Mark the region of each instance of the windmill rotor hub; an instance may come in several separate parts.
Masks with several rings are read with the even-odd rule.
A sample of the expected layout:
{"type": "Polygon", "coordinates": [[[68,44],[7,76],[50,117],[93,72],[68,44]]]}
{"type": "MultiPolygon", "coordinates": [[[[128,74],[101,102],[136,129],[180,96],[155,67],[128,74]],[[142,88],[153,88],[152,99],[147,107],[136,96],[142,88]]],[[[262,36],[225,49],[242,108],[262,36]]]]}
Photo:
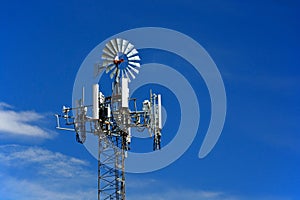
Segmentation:
{"type": "Polygon", "coordinates": [[[115,59],[114,62],[115,65],[120,65],[123,61],[124,63],[124,59],[118,59],[120,60],[115,59]]]}

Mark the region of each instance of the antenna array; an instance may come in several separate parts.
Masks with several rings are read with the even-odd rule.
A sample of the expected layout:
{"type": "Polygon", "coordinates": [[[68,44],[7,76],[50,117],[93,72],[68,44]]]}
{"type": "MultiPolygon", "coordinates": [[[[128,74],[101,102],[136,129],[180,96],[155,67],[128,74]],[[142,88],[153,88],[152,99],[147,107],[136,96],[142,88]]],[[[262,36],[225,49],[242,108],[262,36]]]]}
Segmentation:
{"type": "Polygon", "coordinates": [[[154,94],[150,90],[150,98],[142,102],[142,110],[137,109],[136,98],[129,98],[129,84],[139,72],[140,64],[140,59],[138,52],[130,42],[121,38],[117,38],[109,41],[104,47],[102,57],[103,60],[102,65],[95,64],[95,76],[99,75],[104,68],[106,73],[110,73],[110,78],[114,79],[112,87],[112,94],[106,97],[99,89],[99,84],[92,85],[93,97],[93,105],[85,105],[84,98],[84,87],[82,90],[82,95],[81,99],[77,100],[75,109],[63,106],[62,114],[56,114],[57,124],[57,129],[70,131],[74,131],[76,135],[76,141],[82,144],[86,141],[87,134],[92,134],[98,137],[98,199],[109,200],[115,199],[118,200],[125,200],[125,166],[124,162],[130,149],[131,137],[131,129],[135,128],[138,130],[148,128],[151,137],[153,137],[153,150],[159,150],[161,146],[162,115],[161,110],[161,94],[154,94]],[[134,108],[131,110],[129,107],[129,101],[133,101],[134,108]],[[62,120],[66,121],[64,127],[60,126],[62,120]],[[69,113],[72,109],[74,116],[69,113]],[[70,129],[66,126],[74,126],[70,129]],[[92,112],[92,116],[87,115],[92,112]]]}

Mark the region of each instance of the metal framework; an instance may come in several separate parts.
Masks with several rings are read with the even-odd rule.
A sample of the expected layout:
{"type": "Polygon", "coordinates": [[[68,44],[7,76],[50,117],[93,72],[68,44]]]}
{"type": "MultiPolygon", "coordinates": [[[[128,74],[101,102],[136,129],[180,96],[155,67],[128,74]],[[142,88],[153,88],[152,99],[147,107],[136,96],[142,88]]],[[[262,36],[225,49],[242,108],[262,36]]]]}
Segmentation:
{"type": "Polygon", "coordinates": [[[112,40],[107,44],[103,51],[102,59],[104,59],[103,66],[96,65],[97,71],[105,69],[107,73],[112,70],[110,77],[114,79],[113,83],[111,96],[105,97],[99,90],[99,84],[93,85],[93,105],[85,105],[84,98],[84,87],[82,91],[82,98],[77,101],[75,109],[63,106],[62,114],[56,114],[57,122],[57,129],[72,131],[76,132],[76,141],[82,144],[86,141],[87,133],[98,136],[98,200],[125,200],[126,196],[125,185],[125,167],[124,163],[127,156],[127,151],[130,150],[131,136],[131,129],[135,128],[138,130],[148,128],[150,135],[154,138],[153,143],[153,150],[159,150],[161,147],[161,131],[162,127],[161,112],[161,95],[152,94],[150,90],[150,99],[143,101],[142,110],[138,111],[135,98],[129,99],[129,89],[128,84],[130,81],[128,74],[132,74],[131,70],[138,72],[136,68],[141,66],[133,61],[139,61],[138,53],[132,44],[125,40],[118,38],[112,40]],[[133,101],[134,106],[133,110],[129,110],[129,101],[133,101]],[[65,124],[62,128],[60,120],[65,120],[65,124]],[[74,128],[67,128],[68,125],[74,126],[74,128]],[[93,116],[88,116],[91,110],[93,116]],[[72,109],[74,116],[69,113],[72,109]]]}

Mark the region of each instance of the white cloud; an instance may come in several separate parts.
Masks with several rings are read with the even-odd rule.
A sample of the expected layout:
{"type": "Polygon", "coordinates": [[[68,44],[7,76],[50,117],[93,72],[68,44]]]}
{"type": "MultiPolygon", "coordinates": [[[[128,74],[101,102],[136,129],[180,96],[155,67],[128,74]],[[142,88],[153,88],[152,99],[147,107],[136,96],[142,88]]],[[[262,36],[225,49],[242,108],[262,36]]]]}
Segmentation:
{"type": "MultiPolygon", "coordinates": [[[[89,200],[96,199],[96,192],[91,188],[87,190],[78,190],[74,189],[73,191],[66,191],[52,190],[40,183],[28,180],[22,180],[12,177],[4,175],[0,175],[1,181],[2,183],[0,189],[0,196],[8,200],[13,200],[17,199],[22,200],[41,200],[39,199],[48,200],[75,200],[73,199],[80,200],[89,200]]],[[[44,181],[47,182],[47,179],[44,181]]]]}
{"type": "Polygon", "coordinates": [[[0,109],[3,108],[8,108],[12,109],[14,107],[6,103],[2,102],[0,102],[0,109]]]}
{"type": "Polygon", "coordinates": [[[36,200],[40,199],[47,200],[53,199],[60,200],[69,200],[74,199],[83,200],[96,199],[97,191],[97,180],[90,168],[90,164],[86,161],[57,152],[53,152],[39,147],[28,147],[16,145],[2,145],[0,148],[0,197],[10,200],[16,199],[25,200],[36,200]]]}
{"type": "Polygon", "coordinates": [[[89,166],[89,163],[83,160],[82,160],[64,155],[58,152],[52,152],[48,150],[37,147],[27,147],[16,145],[2,145],[0,148],[0,158],[2,165],[17,168],[22,168],[30,166],[35,166],[32,168],[36,168],[36,173],[42,175],[51,175],[51,177],[60,177],[67,178],[80,176],[81,177],[87,177],[91,175],[82,169],[86,166],[89,166]]]}
{"type": "Polygon", "coordinates": [[[225,193],[216,191],[209,191],[193,189],[189,189],[185,187],[180,186],[173,183],[164,182],[164,180],[148,179],[135,178],[129,175],[126,180],[127,180],[126,187],[127,185],[127,194],[128,199],[133,200],[143,199],[144,200],[167,200],[171,199],[173,200],[192,199],[199,200],[197,199],[206,200],[239,200],[231,195],[225,195],[225,193]]]}
{"type": "MultiPolygon", "coordinates": [[[[0,197],[7,200],[13,200],[17,199],[24,200],[37,200],[41,199],[46,200],[69,200],[73,199],[80,200],[88,200],[96,199],[97,191],[97,181],[96,166],[91,170],[89,162],[57,152],[53,152],[39,147],[28,147],[16,145],[2,145],[0,148],[0,197]]],[[[187,188],[179,183],[178,184],[167,182],[163,180],[151,179],[135,178],[129,175],[126,179],[127,191],[126,198],[132,200],[179,200],[188,199],[199,200],[250,200],[254,199],[259,200],[292,200],[287,197],[263,196],[253,196],[233,195],[224,191],[220,191],[196,189],[187,188]]]]}
{"type": "Polygon", "coordinates": [[[152,179],[138,179],[128,176],[126,180],[127,194],[127,199],[134,200],[169,200],[191,200],[189,199],[198,200],[254,200],[252,199],[261,200],[290,200],[293,198],[283,196],[265,195],[252,195],[233,194],[225,191],[209,190],[200,189],[194,188],[189,188],[183,185],[179,182],[178,184],[171,182],[166,182],[162,179],[158,180],[152,179]]]}
{"type": "Polygon", "coordinates": [[[44,129],[35,124],[44,118],[44,116],[40,114],[33,111],[14,111],[12,106],[2,102],[0,102],[0,134],[8,136],[27,136],[39,138],[51,138],[51,135],[44,129]]]}

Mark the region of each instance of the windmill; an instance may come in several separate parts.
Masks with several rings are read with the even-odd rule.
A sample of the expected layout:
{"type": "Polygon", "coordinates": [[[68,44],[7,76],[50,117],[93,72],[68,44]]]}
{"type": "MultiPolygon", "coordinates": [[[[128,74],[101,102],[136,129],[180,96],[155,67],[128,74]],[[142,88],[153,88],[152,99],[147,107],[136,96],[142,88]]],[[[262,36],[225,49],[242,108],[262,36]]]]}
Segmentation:
{"type": "Polygon", "coordinates": [[[125,200],[125,166],[124,162],[130,149],[131,137],[131,129],[135,127],[138,131],[142,128],[147,128],[153,138],[153,150],[159,150],[161,147],[161,132],[162,126],[161,103],[161,94],[154,94],[150,90],[150,98],[142,102],[142,110],[137,109],[136,98],[129,98],[129,84],[137,75],[141,66],[139,54],[135,47],[129,41],[120,38],[116,38],[109,41],[105,46],[101,57],[104,62],[95,65],[95,75],[99,75],[104,70],[113,80],[111,96],[104,96],[99,89],[99,84],[92,85],[92,97],[93,101],[92,105],[85,105],[84,98],[84,89],[83,87],[81,99],[77,100],[75,109],[63,106],[62,114],[56,114],[57,124],[57,129],[63,130],[74,131],[76,135],[76,141],[83,144],[90,133],[98,137],[98,200],[125,200]],[[134,108],[131,110],[129,107],[129,101],[133,101],[134,108]],[[65,120],[65,125],[61,126],[61,120],[65,120]],[[91,110],[92,116],[87,115],[91,110]],[[72,109],[74,115],[69,114],[72,109]],[[74,126],[70,129],[66,126],[74,126]]]}
{"type": "Polygon", "coordinates": [[[113,39],[108,42],[103,50],[102,59],[104,60],[102,66],[106,68],[106,73],[112,72],[110,74],[110,78],[112,78],[116,76],[116,80],[120,77],[124,77],[128,78],[129,83],[132,79],[136,78],[135,77],[134,73],[137,74],[139,73],[140,63],[139,64],[140,58],[138,52],[134,47],[129,41],[123,39],[117,38],[118,39],[113,39]]]}

